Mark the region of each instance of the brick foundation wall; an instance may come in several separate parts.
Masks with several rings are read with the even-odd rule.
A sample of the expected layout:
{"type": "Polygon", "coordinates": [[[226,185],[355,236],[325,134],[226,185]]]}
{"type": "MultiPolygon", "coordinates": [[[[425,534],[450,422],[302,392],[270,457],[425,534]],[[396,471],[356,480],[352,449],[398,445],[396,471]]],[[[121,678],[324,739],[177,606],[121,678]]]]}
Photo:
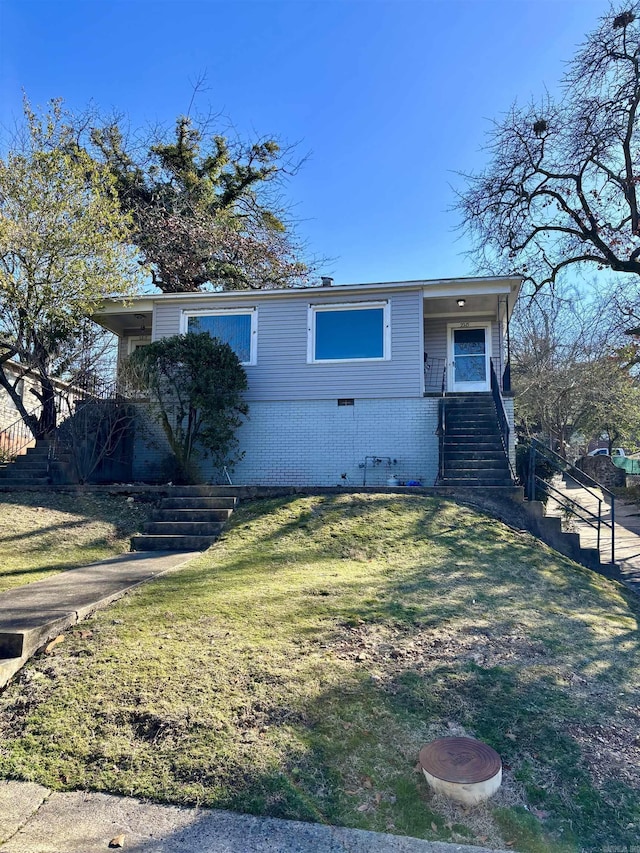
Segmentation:
{"type": "Polygon", "coordinates": [[[135,404],[136,414],[134,448],[132,464],[132,475],[135,482],[145,482],[149,483],[166,482],[171,478],[170,470],[172,454],[167,440],[163,430],[159,423],[151,418],[145,404],[135,404]]]}
{"type": "Polygon", "coordinates": [[[233,473],[234,483],[315,485],[331,486],[343,482],[350,485],[362,485],[364,470],[360,467],[366,456],[389,457],[398,461],[390,467],[385,463],[367,469],[367,485],[384,485],[392,472],[402,481],[419,480],[426,485],[433,485],[437,474],[437,399],[378,400],[356,399],[353,406],[338,406],[336,401],[293,401],[252,403],[249,418],[237,435],[246,454],[233,473]]]}
{"type": "MultiPolygon", "coordinates": [[[[362,485],[365,456],[390,457],[398,461],[390,467],[385,463],[367,469],[367,485],[384,485],[393,472],[400,481],[417,480],[427,486],[433,485],[437,475],[438,460],[437,419],[437,398],[410,398],[406,399],[354,399],[354,406],[337,406],[337,400],[257,401],[250,404],[249,418],[238,431],[241,449],[246,455],[231,473],[234,484],[319,486],[362,485]]],[[[151,430],[155,440],[145,442],[143,435],[138,439],[134,460],[134,476],[140,480],[152,481],[161,479],[160,465],[166,454],[166,444],[155,428],[151,430]]],[[[216,480],[215,473],[205,459],[201,467],[203,483],[216,480]]]]}
{"type": "MultiPolygon", "coordinates": [[[[389,457],[398,461],[389,467],[386,462],[366,470],[366,483],[371,486],[385,485],[392,472],[402,482],[418,479],[425,487],[434,485],[438,470],[437,397],[397,399],[354,399],[354,406],[337,406],[337,400],[255,401],[250,404],[249,418],[237,432],[245,456],[230,473],[235,485],[289,486],[360,486],[363,482],[365,456],[389,457]]],[[[136,481],[165,482],[169,479],[167,463],[170,453],[164,434],[157,423],[148,423],[144,429],[137,429],[133,476],[136,481]]],[[[510,457],[515,467],[515,432],[513,428],[513,399],[505,398],[505,407],[510,423],[510,457]]],[[[219,482],[220,476],[206,459],[200,465],[202,482],[219,482]]]]}

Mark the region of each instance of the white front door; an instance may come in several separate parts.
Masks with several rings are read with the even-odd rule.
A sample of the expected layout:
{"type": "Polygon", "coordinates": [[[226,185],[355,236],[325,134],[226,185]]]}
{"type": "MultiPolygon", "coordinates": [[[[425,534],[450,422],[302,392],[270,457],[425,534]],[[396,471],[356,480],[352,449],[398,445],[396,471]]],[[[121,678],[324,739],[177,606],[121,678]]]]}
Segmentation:
{"type": "Polygon", "coordinates": [[[490,323],[464,323],[450,324],[448,349],[449,353],[448,387],[449,391],[466,392],[481,392],[489,390],[490,386],[490,323]]]}

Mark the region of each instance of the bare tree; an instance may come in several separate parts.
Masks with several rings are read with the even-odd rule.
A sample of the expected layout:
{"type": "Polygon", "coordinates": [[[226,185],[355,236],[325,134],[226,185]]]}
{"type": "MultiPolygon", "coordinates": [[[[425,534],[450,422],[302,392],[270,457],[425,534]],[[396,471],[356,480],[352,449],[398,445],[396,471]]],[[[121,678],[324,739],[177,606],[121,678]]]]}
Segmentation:
{"type": "Polygon", "coordinates": [[[512,328],[513,383],[516,394],[516,418],[521,434],[542,436],[563,454],[575,433],[582,433],[586,439],[607,435],[610,444],[634,437],[640,430],[640,387],[630,371],[630,367],[616,346],[617,341],[610,331],[610,323],[607,314],[609,302],[605,296],[589,301],[579,296],[575,289],[540,293],[531,301],[522,303],[517,309],[512,328]]]}
{"type": "Polygon", "coordinates": [[[110,399],[99,399],[86,394],[81,400],[70,396],[68,400],[70,415],[61,425],[57,434],[59,465],[67,456],[73,469],[69,472],[73,480],[81,483],[130,479],[133,431],[137,416],[135,408],[130,401],[114,397],[110,399]]]}
{"type": "Polygon", "coordinates": [[[557,101],[548,96],[525,107],[514,105],[503,120],[494,123],[488,147],[491,160],[485,171],[465,176],[468,188],[460,194],[458,206],[473,244],[472,253],[480,267],[490,272],[521,273],[533,292],[554,284],[563,271],[592,265],[622,273],[640,274],[640,212],[638,202],[640,187],[640,49],[639,2],[631,2],[623,7],[611,8],[572,59],[563,80],[563,97],[557,101]]]}

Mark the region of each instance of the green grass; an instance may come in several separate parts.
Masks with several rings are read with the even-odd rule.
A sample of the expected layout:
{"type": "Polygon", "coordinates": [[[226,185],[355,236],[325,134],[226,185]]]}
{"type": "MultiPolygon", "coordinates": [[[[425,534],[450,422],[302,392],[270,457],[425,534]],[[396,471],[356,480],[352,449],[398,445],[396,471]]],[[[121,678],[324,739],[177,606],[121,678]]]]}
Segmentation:
{"type": "Polygon", "coordinates": [[[0,772],[4,777],[36,780],[57,790],[87,788],[176,803],[197,804],[487,846],[507,846],[528,853],[601,849],[606,843],[624,849],[640,836],[640,785],[638,603],[616,585],[564,559],[536,541],[474,511],[444,500],[414,496],[339,495],[254,502],[238,510],[221,542],[186,566],[144,587],[87,623],[90,634],[73,631],[54,654],[36,659],[0,697],[0,772]],[[504,786],[488,804],[466,810],[431,794],[416,766],[420,746],[436,737],[462,734],[479,737],[497,749],[504,761],[504,786]]]}
{"type": "Polygon", "coordinates": [[[88,564],[130,550],[130,536],[140,529],[149,512],[150,504],[118,495],[104,495],[80,489],[72,493],[54,492],[13,492],[0,494],[0,591],[42,579],[60,571],[88,564]]]}

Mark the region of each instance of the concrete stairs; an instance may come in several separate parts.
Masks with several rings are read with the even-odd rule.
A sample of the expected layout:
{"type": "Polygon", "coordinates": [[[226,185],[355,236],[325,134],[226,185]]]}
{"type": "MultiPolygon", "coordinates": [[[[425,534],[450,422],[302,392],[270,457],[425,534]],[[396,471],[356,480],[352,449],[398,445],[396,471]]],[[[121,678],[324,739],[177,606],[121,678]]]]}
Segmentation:
{"type": "Polygon", "coordinates": [[[132,537],[130,548],[134,551],[190,551],[205,550],[218,539],[226,522],[230,517],[237,503],[237,498],[224,495],[223,491],[215,487],[194,486],[174,488],[171,497],[163,498],[151,521],[145,525],[143,534],[132,537]]]}
{"type": "Polygon", "coordinates": [[[511,487],[513,483],[507,458],[503,448],[495,405],[491,393],[482,394],[471,393],[447,395],[442,401],[445,408],[445,431],[443,439],[443,456],[444,470],[436,485],[456,488],[511,487]]]}
{"type": "MultiPolygon", "coordinates": [[[[587,550],[598,556],[602,564],[609,564],[611,560],[611,508],[607,497],[595,486],[587,490],[582,488],[580,483],[568,474],[562,477],[556,476],[552,481],[552,485],[557,491],[558,501],[552,495],[546,502],[545,512],[547,517],[558,521],[566,535],[577,536],[583,551],[587,550]],[[586,512],[567,513],[563,508],[561,502],[563,498],[577,502],[594,516],[601,510],[602,520],[599,552],[596,527],[585,519],[586,512]]],[[[637,574],[640,570],[640,512],[637,507],[629,506],[621,500],[616,500],[615,547],[616,564],[622,569],[637,574]]]]}
{"type": "Polygon", "coordinates": [[[50,483],[49,457],[51,444],[47,439],[39,439],[33,447],[28,448],[26,453],[18,456],[11,462],[0,464],[0,487],[19,489],[31,486],[42,486],[50,483]]]}
{"type": "Polygon", "coordinates": [[[531,519],[531,531],[554,549],[584,566],[608,577],[619,579],[616,569],[598,550],[582,541],[579,533],[568,528],[561,514],[554,514],[544,503],[537,501],[527,501],[524,505],[531,519]]]}
{"type": "Polygon", "coordinates": [[[0,489],[16,489],[32,487],[39,487],[51,484],[76,482],[73,472],[74,468],[70,453],[62,450],[50,438],[38,439],[34,447],[28,448],[26,453],[18,456],[12,461],[0,465],[0,489]]]}

